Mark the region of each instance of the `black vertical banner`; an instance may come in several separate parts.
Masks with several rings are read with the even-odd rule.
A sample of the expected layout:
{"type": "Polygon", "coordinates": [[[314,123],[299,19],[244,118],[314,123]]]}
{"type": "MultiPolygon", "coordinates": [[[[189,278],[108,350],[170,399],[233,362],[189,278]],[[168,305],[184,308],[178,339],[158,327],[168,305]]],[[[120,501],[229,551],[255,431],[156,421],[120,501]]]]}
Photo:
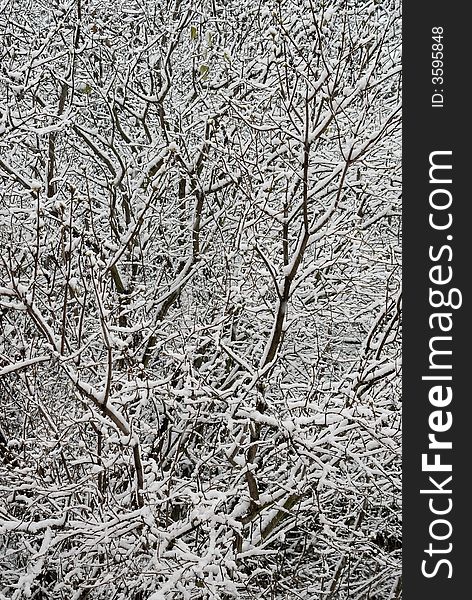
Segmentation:
{"type": "Polygon", "coordinates": [[[469,142],[471,134],[472,104],[468,98],[472,35],[468,21],[452,4],[435,0],[425,3],[410,1],[403,4],[404,139],[403,171],[404,191],[404,352],[404,436],[403,440],[404,506],[404,599],[448,600],[468,596],[470,587],[469,542],[472,536],[471,516],[472,402],[468,381],[472,376],[470,304],[466,279],[471,272],[472,238],[470,223],[472,197],[467,181],[471,174],[469,142]]]}

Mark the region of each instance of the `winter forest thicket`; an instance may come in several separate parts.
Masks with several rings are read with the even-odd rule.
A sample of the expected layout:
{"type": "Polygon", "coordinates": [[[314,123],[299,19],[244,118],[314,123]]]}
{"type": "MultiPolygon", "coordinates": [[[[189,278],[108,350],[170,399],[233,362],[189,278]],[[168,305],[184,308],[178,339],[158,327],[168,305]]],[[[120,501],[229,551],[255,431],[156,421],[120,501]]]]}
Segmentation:
{"type": "Polygon", "coordinates": [[[394,600],[401,597],[400,248],[400,139],[400,0],[0,0],[0,599],[67,600],[394,600]]]}

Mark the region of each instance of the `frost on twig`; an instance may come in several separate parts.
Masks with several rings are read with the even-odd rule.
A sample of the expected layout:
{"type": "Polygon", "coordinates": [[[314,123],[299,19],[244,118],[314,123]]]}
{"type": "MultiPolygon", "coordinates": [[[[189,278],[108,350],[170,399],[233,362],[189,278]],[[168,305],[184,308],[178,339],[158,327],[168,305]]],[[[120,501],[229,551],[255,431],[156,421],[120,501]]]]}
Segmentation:
{"type": "Polygon", "coordinates": [[[0,597],[141,600],[289,598],[398,598],[400,593],[400,325],[400,26],[398,1],[345,3],[338,0],[252,3],[178,0],[41,2],[5,0],[0,11],[2,66],[0,79],[0,597]]]}

